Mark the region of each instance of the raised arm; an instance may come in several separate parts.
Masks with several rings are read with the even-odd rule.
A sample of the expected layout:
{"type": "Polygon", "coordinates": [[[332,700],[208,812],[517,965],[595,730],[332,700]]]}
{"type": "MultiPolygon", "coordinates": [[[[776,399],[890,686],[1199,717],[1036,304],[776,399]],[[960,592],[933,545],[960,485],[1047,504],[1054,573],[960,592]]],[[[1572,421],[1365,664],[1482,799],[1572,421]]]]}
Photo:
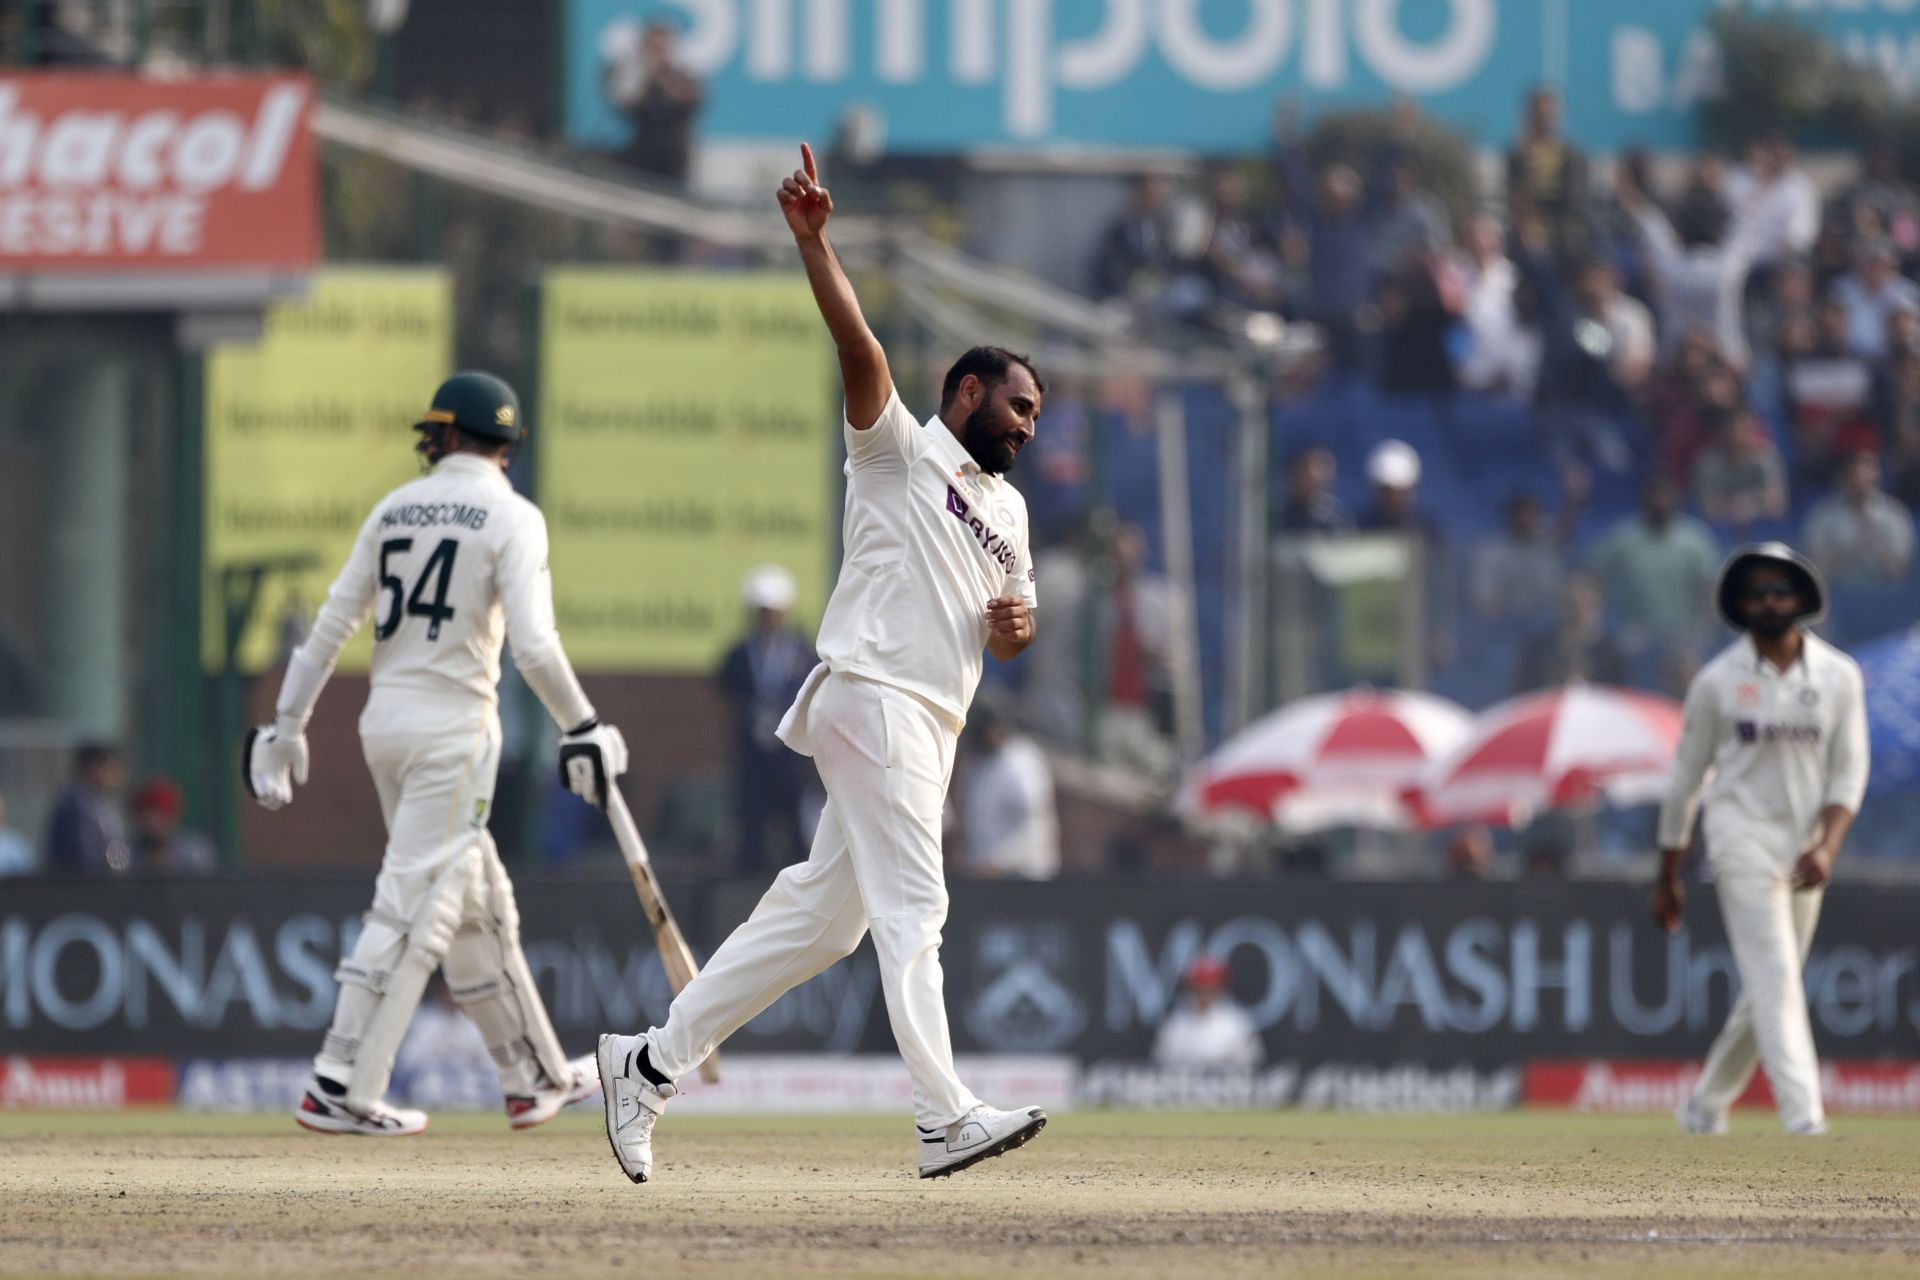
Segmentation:
{"type": "Polygon", "coordinates": [[[834,208],[829,191],[818,182],[817,167],[809,145],[801,144],[803,167],[783,181],[777,197],[788,225],[795,238],[818,308],[836,344],[845,394],[847,423],[856,430],[866,430],[876,422],[893,395],[893,385],[884,350],[864,319],[855,292],[824,232],[834,208]]]}
{"type": "Polygon", "coordinates": [[[1687,265],[1686,252],[1665,214],[1649,199],[1627,207],[1638,229],[1640,243],[1646,255],[1644,260],[1653,284],[1666,297],[1670,297],[1679,283],[1687,265]]]}

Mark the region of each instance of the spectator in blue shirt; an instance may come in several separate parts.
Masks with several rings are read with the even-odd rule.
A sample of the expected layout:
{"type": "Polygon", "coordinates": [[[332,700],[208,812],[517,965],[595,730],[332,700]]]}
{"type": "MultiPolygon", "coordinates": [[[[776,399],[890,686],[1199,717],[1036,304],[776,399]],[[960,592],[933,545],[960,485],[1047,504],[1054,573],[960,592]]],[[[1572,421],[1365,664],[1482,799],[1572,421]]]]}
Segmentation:
{"type": "Polygon", "coordinates": [[[0,793],[0,877],[28,874],[36,869],[36,859],[32,847],[22,836],[6,827],[5,795],[0,793]]]}
{"type": "Polygon", "coordinates": [[[60,874],[119,875],[131,870],[131,855],[117,807],[117,795],[125,781],[125,767],[117,747],[103,743],[87,743],[75,751],[73,779],[58,799],[50,823],[47,845],[47,870],[60,874]]]}

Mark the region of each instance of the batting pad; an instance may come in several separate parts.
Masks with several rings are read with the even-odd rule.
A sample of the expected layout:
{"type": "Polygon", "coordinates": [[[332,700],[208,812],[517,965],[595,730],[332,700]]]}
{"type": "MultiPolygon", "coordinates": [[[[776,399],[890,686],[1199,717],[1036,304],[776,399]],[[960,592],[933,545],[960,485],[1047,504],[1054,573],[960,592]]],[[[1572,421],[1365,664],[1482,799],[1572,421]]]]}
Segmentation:
{"type": "Polygon", "coordinates": [[[352,951],[334,973],[340,988],[333,1021],[315,1065],[320,1074],[346,1083],[345,1106],[362,1113],[384,1098],[398,1048],[430,977],[449,951],[478,869],[480,849],[472,844],[451,858],[410,923],[370,912],[352,951]]]}
{"type": "Polygon", "coordinates": [[[499,1071],[504,1094],[527,1094],[544,1084],[565,1083],[571,1072],[523,954],[515,893],[490,835],[483,833],[475,900],[463,919],[444,958],[445,979],[456,1003],[480,1030],[499,1071]]]}

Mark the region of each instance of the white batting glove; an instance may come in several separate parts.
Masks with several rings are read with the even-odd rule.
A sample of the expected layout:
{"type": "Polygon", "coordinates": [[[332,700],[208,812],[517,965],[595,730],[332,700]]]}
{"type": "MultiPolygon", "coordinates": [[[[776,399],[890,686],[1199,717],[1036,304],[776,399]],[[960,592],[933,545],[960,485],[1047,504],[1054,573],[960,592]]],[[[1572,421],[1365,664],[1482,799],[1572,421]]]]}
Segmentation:
{"type": "Polygon", "coordinates": [[[308,780],[310,757],[303,724],[286,716],[277,716],[272,725],[255,727],[249,731],[243,750],[243,778],[252,797],[267,810],[277,810],[292,802],[294,784],[305,785],[308,780]]]}
{"type": "Polygon", "coordinates": [[[614,726],[601,724],[597,717],[561,736],[559,765],[562,784],[596,807],[605,809],[613,782],[627,771],[629,760],[628,748],[620,731],[614,726]]]}

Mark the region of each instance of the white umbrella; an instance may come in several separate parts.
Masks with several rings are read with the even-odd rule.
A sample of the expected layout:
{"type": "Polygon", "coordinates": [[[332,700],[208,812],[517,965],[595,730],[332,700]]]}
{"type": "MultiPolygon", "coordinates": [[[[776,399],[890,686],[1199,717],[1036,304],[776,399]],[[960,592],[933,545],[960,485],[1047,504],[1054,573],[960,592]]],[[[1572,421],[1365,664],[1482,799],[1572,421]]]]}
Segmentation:
{"type": "Polygon", "coordinates": [[[1657,801],[1665,791],[1681,731],[1682,707],[1672,699],[1644,691],[1576,684],[1517,697],[1491,708],[1476,720],[1470,737],[1432,767],[1414,800],[1428,826],[1478,821],[1519,827],[1544,810],[1589,805],[1602,797],[1619,806],[1657,801]]]}
{"type": "Polygon", "coordinates": [[[1305,698],[1279,709],[1246,728],[1195,769],[1183,788],[1183,806],[1192,813],[1250,812],[1292,834],[1345,826],[1403,829],[1413,820],[1403,798],[1432,762],[1465,738],[1473,721],[1465,710],[1444,698],[1422,693],[1360,689],[1305,698]]]}

